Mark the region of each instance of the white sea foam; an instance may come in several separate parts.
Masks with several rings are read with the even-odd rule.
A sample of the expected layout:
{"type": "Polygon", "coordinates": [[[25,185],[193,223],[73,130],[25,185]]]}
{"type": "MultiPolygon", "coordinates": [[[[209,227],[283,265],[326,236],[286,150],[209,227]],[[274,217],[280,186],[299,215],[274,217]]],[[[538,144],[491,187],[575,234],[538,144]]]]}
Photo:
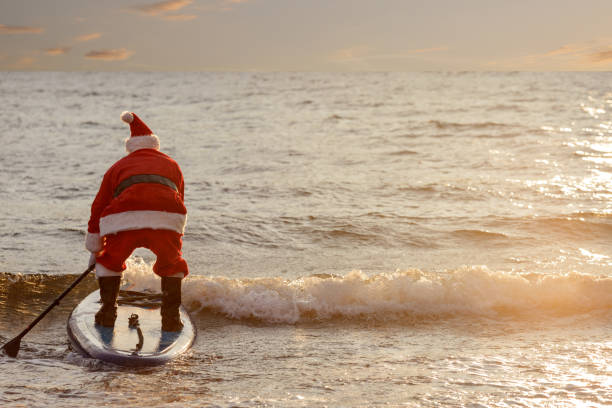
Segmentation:
{"type": "MultiPolygon", "coordinates": [[[[524,316],[538,314],[567,315],[612,309],[612,278],[573,273],[562,275],[540,274],[521,275],[491,271],[484,266],[463,268],[443,273],[433,273],[416,270],[397,271],[369,276],[360,271],[353,271],[343,276],[311,276],[293,280],[276,277],[242,279],[219,276],[190,276],[183,285],[183,303],[193,312],[208,310],[236,319],[256,319],[273,323],[294,323],[306,320],[340,318],[390,319],[413,318],[430,318],[461,315],[494,317],[500,315],[524,316]]],[[[151,271],[151,267],[143,261],[130,261],[125,277],[134,290],[159,290],[159,280],[151,271]]]]}

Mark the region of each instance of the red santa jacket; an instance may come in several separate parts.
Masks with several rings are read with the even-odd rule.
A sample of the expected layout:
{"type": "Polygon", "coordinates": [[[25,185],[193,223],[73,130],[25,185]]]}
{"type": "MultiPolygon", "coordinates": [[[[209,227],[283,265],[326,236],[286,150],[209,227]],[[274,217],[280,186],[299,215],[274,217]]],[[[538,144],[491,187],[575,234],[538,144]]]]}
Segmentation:
{"type": "MultiPolygon", "coordinates": [[[[116,162],[105,174],[99,190],[92,204],[85,247],[92,252],[98,252],[103,248],[102,237],[121,231],[144,229],[155,229],[172,230],[183,235],[187,214],[184,202],[184,181],[180,167],[172,158],[157,150],[147,146],[128,146],[128,150],[133,152],[116,162]],[[165,185],[154,183],[140,183],[131,185],[116,196],[117,188],[121,182],[133,176],[142,174],[162,176],[172,181],[176,185],[176,190],[165,185]]],[[[132,138],[133,141],[146,140],[142,138],[132,138]]]]}

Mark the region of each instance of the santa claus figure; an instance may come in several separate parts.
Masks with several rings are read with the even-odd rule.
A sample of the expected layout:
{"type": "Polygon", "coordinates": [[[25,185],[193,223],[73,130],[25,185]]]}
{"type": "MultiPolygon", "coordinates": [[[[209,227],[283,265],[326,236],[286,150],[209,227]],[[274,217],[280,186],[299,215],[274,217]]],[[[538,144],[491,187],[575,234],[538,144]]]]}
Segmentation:
{"type": "Polygon", "coordinates": [[[162,299],[161,315],[163,331],[179,331],[182,327],[179,314],[181,299],[181,281],[188,273],[188,266],[181,253],[182,239],[187,213],[184,203],[184,181],[180,167],[172,158],[159,151],[160,146],[158,138],[137,115],[131,112],[122,112],[121,119],[130,125],[131,135],[126,141],[127,155],[110,167],[103,177],[102,183],[92,205],[86,240],[86,248],[95,255],[96,269],[102,305],[95,317],[96,324],[108,327],[114,326],[117,314],[116,304],[122,273],[126,268],[125,261],[136,248],[143,247],[153,252],[157,258],[153,268],[154,272],[161,277],[162,299]]]}

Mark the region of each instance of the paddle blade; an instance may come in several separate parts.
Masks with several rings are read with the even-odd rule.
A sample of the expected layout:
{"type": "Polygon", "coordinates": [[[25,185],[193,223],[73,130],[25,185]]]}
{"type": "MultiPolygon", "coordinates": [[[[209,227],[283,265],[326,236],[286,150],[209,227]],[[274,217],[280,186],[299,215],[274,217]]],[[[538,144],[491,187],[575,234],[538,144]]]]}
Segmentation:
{"type": "Polygon", "coordinates": [[[17,337],[5,344],[2,348],[8,356],[12,357],[16,357],[19,351],[21,338],[17,337]]]}

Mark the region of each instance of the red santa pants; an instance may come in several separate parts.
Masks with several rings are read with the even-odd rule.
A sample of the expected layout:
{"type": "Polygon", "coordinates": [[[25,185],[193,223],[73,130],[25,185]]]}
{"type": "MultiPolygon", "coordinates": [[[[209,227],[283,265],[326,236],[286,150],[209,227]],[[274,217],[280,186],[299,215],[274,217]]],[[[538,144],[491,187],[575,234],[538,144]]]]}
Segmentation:
{"type": "Polygon", "coordinates": [[[96,271],[96,276],[119,276],[126,268],[125,261],[136,248],[144,247],[153,252],[158,257],[152,269],[159,276],[188,276],[188,267],[186,262],[182,257],[182,235],[174,231],[167,230],[141,229],[137,230],[123,231],[105,236],[106,241],[103,252],[96,259],[97,266],[96,271]]]}

